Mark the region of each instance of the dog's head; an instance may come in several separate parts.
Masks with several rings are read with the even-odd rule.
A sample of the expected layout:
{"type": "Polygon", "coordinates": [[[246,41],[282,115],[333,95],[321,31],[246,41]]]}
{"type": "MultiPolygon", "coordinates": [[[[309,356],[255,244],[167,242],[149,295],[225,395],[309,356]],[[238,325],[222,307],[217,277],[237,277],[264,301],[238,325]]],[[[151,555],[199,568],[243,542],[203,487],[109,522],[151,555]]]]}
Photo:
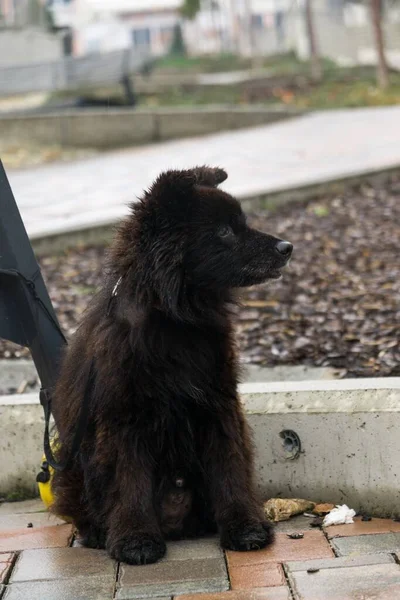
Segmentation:
{"type": "MultiPolygon", "coordinates": [[[[280,277],[282,268],[288,263],[293,249],[292,244],[249,227],[238,200],[216,187],[228,177],[224,170],[199,167],[184,171],[168,171],[160,176],[138,204],[134,205],[133,222],[126,221],[124,240],[135,240],[135,263],[139,260],[149,285],[153,286],[157,296],[171,306],[176,305],[183,286],[193,289],[218,290],[249,286],[280,277]]],[[[121,254],[127,252],[126,244],[120,244],[121,254]]]]}

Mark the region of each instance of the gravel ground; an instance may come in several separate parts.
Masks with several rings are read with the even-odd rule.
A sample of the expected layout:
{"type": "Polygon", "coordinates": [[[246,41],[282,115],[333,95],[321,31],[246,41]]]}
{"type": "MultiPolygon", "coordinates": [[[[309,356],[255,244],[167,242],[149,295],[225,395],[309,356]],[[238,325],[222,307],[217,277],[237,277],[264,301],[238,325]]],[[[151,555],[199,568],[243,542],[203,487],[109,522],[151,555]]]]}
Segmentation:
{"type": "MultiPolygon", "coordinates": [[[[340,369],[342,376],[357,377],[400,375],[400,177],[393,177],[391,182],[384,187],[363,186],[347,190],[343,195],[320,199],[304,205],[287,205],[272,215],[263,210],[249,216],[254,226],[290,240],[295,246],[294,256],[281,281],[242,291],[242,305],[238,317],[238,337],[241,353],[246,362],[265,366],[299,364],[330,366],[340,369]]],[[[57,313],[64,331],[71,336],[91,296],[101,281],[105,248],[80,248],[58,256],[42,257],[41,266],[57,313]]],[[[0,357],[16,357],[26,355],[26,351],[9,343],[0,341],[0,357]]]]}

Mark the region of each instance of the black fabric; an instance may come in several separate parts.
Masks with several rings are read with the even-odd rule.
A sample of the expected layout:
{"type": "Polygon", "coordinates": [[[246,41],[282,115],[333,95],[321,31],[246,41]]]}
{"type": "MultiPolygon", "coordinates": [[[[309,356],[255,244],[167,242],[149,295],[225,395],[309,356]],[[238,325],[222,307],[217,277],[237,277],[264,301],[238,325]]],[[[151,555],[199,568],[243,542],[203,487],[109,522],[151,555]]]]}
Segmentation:
{"type": "MultiPolygon", "coordinates": [[[[45,388],[40,389],[40,402],[43,408],[45,424],[44,439],[44,454],[49,465],[54,469],[58,471],[63,471],[69,468],[72,460],[78,451],[86,429],[89,410],[91,391],[93,385],[94,375],[94,363],[92,360],[83,402],[77,423],[72,445],[65,461],[57,462],[51,447],[50,436],[51,400],[51,394],[49,390],[45,388]]],[[[20,278],[31,294],[34,300],[41,308],[59,332],[66,343],[68,343],[58,323],[53,317],[37,293],[35,285],[35,273],[32,279],[28,278],[19,271],[15,269],[0,269],[0,274],[8,275],[20,278]]]]}
{"type": "Polygon", "coordinates": [[[65,342],[68,343],[64,335],[57,322],[53,317],[49,311],[44,303],[38,295],[36,291],[35,283],[34,278],[30,279],[23,275],[20,271],[13,269],[0,269],[0,274],[9,275],[19,277],[26,286],[35,301],[40,305],[42,309],[53,324],[60,333],[65,342]]]}

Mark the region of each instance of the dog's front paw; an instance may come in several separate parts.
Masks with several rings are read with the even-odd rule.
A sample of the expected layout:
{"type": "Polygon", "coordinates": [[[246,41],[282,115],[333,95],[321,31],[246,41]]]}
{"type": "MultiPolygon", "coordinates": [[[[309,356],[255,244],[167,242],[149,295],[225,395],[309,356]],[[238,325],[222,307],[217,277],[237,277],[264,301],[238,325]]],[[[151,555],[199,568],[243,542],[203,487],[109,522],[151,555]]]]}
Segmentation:
{"type": "Polygon", "coordinates": [[[221,530],[221,544],[223,548],[236,551],[242,551],[257,550],[265,547],[273,542],[274,538],[274,530],[272,525],[268,521],[257,523],[247,523],[231,524],[221,530]]]}
{"type": "Polygon", "coordinates": [[[116,542],[109,547],[108,551],[111,557],[118,561],[133,565],[144,565],[156,562],[163,557],[166,551],[166,545],[164,540],[161,536],[153,534],[140,533],[116,542]]]}

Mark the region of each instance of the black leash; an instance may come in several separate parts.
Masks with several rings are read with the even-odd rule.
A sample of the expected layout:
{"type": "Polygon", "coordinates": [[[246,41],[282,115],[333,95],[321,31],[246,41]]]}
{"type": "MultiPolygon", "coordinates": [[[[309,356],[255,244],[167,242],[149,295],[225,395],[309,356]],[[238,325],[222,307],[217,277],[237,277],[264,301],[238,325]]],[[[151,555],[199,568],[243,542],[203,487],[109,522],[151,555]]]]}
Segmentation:
{"type": "MultiPolygon", "coordinates": [[[[44,433],[44,453],[47,461],[47,465],[42,467],[45,477],[49,478],[48,469],[49,465],[57,471],[63,471],[69,468],[73,459],[78,452],[86,430],[89,412],[90,399],[95,377],[94,360],[92,360],[86,386],[82,404],[72,442],[71,447],[66,457],[63,461],[57,462],[51,447],[50,438],[50,420],[52,411],[51,408],[52,403],[51,392],[46,388],[41,388],[39,396],[44,413],[45,428],[44,433]],[[45,472],[47,469],[47,476],[45,472]]],[[[46,306],[37,293],[34,279],[37,272],[34,274],[32,279],[27,278],[26,276],[16,269],[0,269],[0,274],[11,275],[19,278],[24,284],[29,291],[35,301],[46,314],[49,319],[67,344],[67,341],[58,323],[46,306]]],[[[41,481],[40,477],[43,473],[39,473],[37,481],[41,481]]]]}
{"type": "Polygon", "coordinates": [[[71,446],[65,459],[62,461],[57,462],[51,447],[50,436],[50,430],[51,406],[52,400],[51,395],[47,389],[42,388],[40,391],[40,399],[44,412],[45,427],[44,436],[44,453],[48,464],[57,471],[63,471],[69,468],[73,459],[79,450],[81,444],[86,430],[88,420],[90,400],[95,378],[94,358],[91,363],[82,403],[71,446]]]}

